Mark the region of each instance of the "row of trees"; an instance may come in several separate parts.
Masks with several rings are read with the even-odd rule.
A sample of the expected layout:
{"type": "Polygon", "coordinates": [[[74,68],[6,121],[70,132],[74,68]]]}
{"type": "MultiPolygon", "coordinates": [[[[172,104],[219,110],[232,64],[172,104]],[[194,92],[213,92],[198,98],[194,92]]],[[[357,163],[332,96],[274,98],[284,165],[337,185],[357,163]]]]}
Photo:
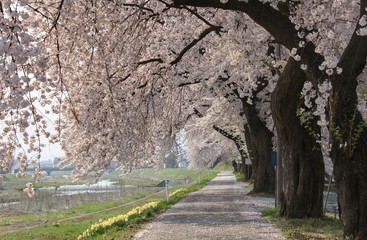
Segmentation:
{"type": "MultiPolygon", "coordinates": [[[[322,151],[317,141],[321,126],[328,124],[330,135],[331,155],[334,165],[334,172],[338,188],[341,215],[345,229],[346,236],[352,236],[362,240],[366,236],[365,195],[361,192],[365,192],[366,163],[363,159],[366,147],[366,124],[358,108],[357,85],[364,85],[365,76],[363,72],[366,64],[367,49],[365,32],[366,24],[366,1],[354,1],[346,3],[347,9],[342,9],[339,4],[321,2],[303,3],[296,1],[281,1],[270,4],[253,1],[185,1],[178,0],[174,3],[180,6],[210,7],[243,12],[268,31],[274,37],[274,41],[288,49],[291,56],[279,75],[271,100],[271,109],[283,161],[280,167],[283,172],[282,215],[289,217],[321,217],[324,168],[322,151]],[[303,90],[307,90],[306,82],[311,82],[316,91],[315,108],[307,102],[301,102],[299,96],[303,90]],[[305,109],[318,117],[310,117],[304,114],[305,109]],[[330,15],[323,12],[328,8],[332,10],[330,15]],[[344,17],[350,19],[340,25],[344,17]],[[347,28],[342,28],[344,24],[348,24],[347,28]],[[352,13],[353,6],[357,9],[352,13]]],[[[248,121],[255,114],[246,115],[248,121]]],[[[254,125],[250,125],[250,135],[254,125]]],[[[253,149],[261,149],[256,144],[253,149]]],[[[255,132],[262,137],[259,131],[255,132]]]]}
{"type": "Polygon", "coordinates": [[[27,159],[28,152],[40,152],[43,138],[61,142],[67,155],[62,164],[76,166],[75,175],[81,177],[87,174],[99,175],[114,161],[128,169],[137,165],[158,164],[175,140],[175,133],[185,128],[192,134],[189,138],[193,157],[198,153],[219,154],[218,141],[205,141],[194,133],[215,131],[231,139],[243,157],[247,156],[253,161],[254,192],[274,191],[274,173],[270,160],[271,149],[280,149],[281,162],[277,167],[282,173],[281,214],[286,217],[320,217],[322,213],[322,197],[324,174],[324,160],[329,153],[333,163],[342,219],[346,236],[364,239],[367,235],[366,183],[367,163],[364,159],[367,149],[366,106],[367,0],[342,1],[252,0],[111,0],[63,0],[57,1],[9,0],[0,2],[0,19],[1,96],[0,118],[4,124],[1,136],[1,165],[6,171],[16,157],[24,170],[30,163],[27,159]],[[58,116],[51,131],[49,115],[58,116]]]}

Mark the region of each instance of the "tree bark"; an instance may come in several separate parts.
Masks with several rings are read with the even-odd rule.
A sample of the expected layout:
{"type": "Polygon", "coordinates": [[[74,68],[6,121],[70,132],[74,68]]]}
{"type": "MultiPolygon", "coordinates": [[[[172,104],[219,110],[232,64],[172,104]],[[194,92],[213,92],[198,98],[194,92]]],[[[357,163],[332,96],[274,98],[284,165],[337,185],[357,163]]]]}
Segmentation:
{"type": "Polygon", "coordinates": [[[312,217],[322,217],[323,190],[324,182],[324,167],[322,154],[320,148],[313,137],[307,132],[296,113],[299,100],[299,95],[306,79],[306,75],[301,69],[298,62],[290,58],[282,74],[272,95],[271,107],[274,121],[278,135],[278,143],[282,148],[282,166],[277,166],[282,168],[284,175],[282,176],[283,184],[281,196],[281,215],[287,217],[293,218],[312,217]]]}
{"type": "MultiPolygon", "coordinates": [[[[245,140],[248,152],[248,157],[252,164],[252,159],[254,159],[253,152],[254,152],[251,140],[250,132],[249,127],[247,122],[245,125],[244,123],[244,130],[245,140]]],[[[247,172],[247,176],[249,176],[249,179],[255,180],[255,176],[253,172],[253,168],[251,164],[251,166],[246,166],[245,164],[245,171],[247,172]]]]}
{"type": "Polygon", "coordinates": [[[336,182],[339,204],[341,213],[340,215],[343,222],[345,236],[357,239],[367,239],[367,163],[366,159],[367,153],[367,127],[364,125],[363,129],[359,133],[358,128],[365,124],[366,124],[356,108],[357,99],[356,92],[348,88],[343,88],[342,93],[343,97],[337,94],[340,94],[340,90],[336,93],[337,89],[334,89],[332,105],[330,109],[333,109],[331,120],[333,124],[331,133],[332,137],[332,148],[331,155],[334,165],[334,174],[336,182]]]}
{"type": "MultiPolygon", "coordinates": [[[[334,165],[334,174],[337,186],[338,197],[344,229],[345,236],[354,238],[360,240],[367,239],[367,163],[366,159],[367,153],[367,124],[357,109],[358,99],[356,89],[358,83],[357,78],[366,66],[367,48],[367,36],[359,36],[354,33],[338,65],[343,69],[343,73],[339,75],[335,75],[331,82],[333,87],[330,104],[330,115],[332,143],[332,148],[331,155],[334,165]]],[[[366,1],[361,1],[361,15],[366,14],[366,1]]]]}
{"type": "Polygon", "coordinates": [[[247,120],[247,124],[248,128],[247,130],[251,140],[250,146],[252,158],[251,157],[252,164],[254,187],[251,193],[262,193],[260,192],[274,193],[275,187],[275,172],[273,166],[272,168],[271,160],[272,144],[271,140],[273,135],[259,117],[256,108],[254,104],[248,104],[245,99],[241,99],[244,112],[247,120]]]}

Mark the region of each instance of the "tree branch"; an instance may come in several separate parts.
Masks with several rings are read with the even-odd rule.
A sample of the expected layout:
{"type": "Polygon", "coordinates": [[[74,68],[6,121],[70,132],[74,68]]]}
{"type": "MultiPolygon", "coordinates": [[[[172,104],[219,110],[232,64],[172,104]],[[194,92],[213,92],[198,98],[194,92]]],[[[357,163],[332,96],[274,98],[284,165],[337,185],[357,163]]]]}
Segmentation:
{"type": "Polygon", "coordinates": [[[58,7],[58,11],[56,17],[53,22],[52,25],[52,26],[49,31],[50,32],[55,28],[56,28],[58,21],[61,15],[61,11],[63,6],[64,0],[61,0],[61,1],[58,7]]]}
{"type": "Polygon", "coordinates": [[[0,2],[0,11],[3,15],[4,13],[2,5],[2,2],[0,2]]]}
{"type": "Polygon", "coordinates": [[[202,80],[200,79],[196,79],[193,81],[181,83],[176,86],[181,87],[182,87],[195,84],[201,83],[202,80]]]}
{"type": "MultiPolygon", "coordinates": [[[[174,65],[178,63],[188,51],[192,48],[199,42],[203,39],[209,34],[214,31],[215,32],[218,34],[219,34],[220,30],[222,27],[220,26],[216,26],[212,25],[206,29],[200,34],[198,38],[193,40],[186,46],[185,46],[174,60],[170,62],[170,65],[174,65]]],[[[153,62],[163,63],[164,61],[160,58],[154,58],[152,59],[144,60],[137,63],[138,66],[153,62]]]]}
{"type": "Polygon", "coordinates": [[[182,59],[186,52],[190,50],[193,47],[199,42],[203,39],[210,33],[214,31],[218,33],[222,27],[220,26],[210,26],[201,33],[197,39],[195,39],[185,47],[182,50],[176,58],[176,59],[169,63],[172,65],[174,65],[176,64],[182,59]]]}
{"type": "Polygon", "coordinates": [[[279,43],[289,49],[296,48],[301,56],[301,62],[305,64],[309,67],[307,71],[308,77],[316,86],[319,81],[324,79],[325,73],[319,70],[318,68],[325,59],[322,55],[315,53],[315,46],[312,42],[308,42],[304,48],[299,48],[299,41],[303,39],[298,38],[298,32],[303,29],[297,30],[295,29],[295,25],[291,22],[288,16],[275,9],[268,3],[264,3],[258,0],[245,1],[237,0],[230,0],[226,3],[223,3],[219,0],[173,0],[175,6],[184,6],[207,7],[217,8],[225,10],[239,11],[247,14],[254,21],[265,29],[274,37],[276,42],[279,43]]]}
{"type": "Polygon", "coordinates": [[[163,60],[160,58],[154,58],[152,59],[144,60],[137,63],[138,67],[140,65],[142,65],[154,62],[163,63],[163,60]]]}
{"type": "MultiPolygon", "coordinates": [[[[360,36],[354,33],[349,43],[342,56],[338,65],[340,67],[343,69],[343,79],[346,85],[348,85],[348,82],[352,79],[356,79],[362,72],[366,65],[367,49],[367,36],[360,36]]],[[[335,85],[339,85],[336,82],[335,85]]],[[[340,88],[345,88],[343,87],[341,86],[340,88]]]]}
{"type": "Polygon", "coordinates": [[[130,4],[126,3],[122,5],[124,6],[131,7],[135,7],[140,9],[143,10],[148,11],[154,13],[154,11],[152,9],[145,7],[142,5],[134,4],[130,4]]]}
{"type": "Polygon", "coordinates": [[[184,10],[185,9],[195,16],[209,26],[214,27],[216,26],[212,24],[209,21],[204,18],[199,14],[195,11],[191,9],[186,6],[183,6],[184,10]]]}
{"type": "Polygon", "coordinates": [[[299,39],[294,24],[290,21],[288,17],[272,7],[271,7],[269,3],[265,4],[257,0],[246,1],[234,0],[230,0],[226,3],[223,3],[219,0],[174,0],[174,4],[177,6],[184,6],[207,7],[217,8],[227,10],[231,10],[243,12],[245,13],[265,29],[279,41],[283,45],[290,49],[298,47],[299,39]]]}
{"type": "Polygon", "coordinates": [[[231,134],[231,133],[216,125],[213,125],[213,129],[225,137],[233,141],[243,157],[247,157],[247,154],[242,150],[241,150],[245,144],[245,142],[241,139],[239,135],[237,135],[231,134]]]}

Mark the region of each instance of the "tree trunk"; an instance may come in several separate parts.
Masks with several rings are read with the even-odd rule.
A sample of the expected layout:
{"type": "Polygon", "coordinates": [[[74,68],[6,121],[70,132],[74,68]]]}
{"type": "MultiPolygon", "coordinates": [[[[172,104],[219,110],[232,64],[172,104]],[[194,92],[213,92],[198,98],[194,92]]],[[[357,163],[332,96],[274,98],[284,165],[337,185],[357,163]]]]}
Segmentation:
{"type": "MultiPolygon", "coordinates": [[[[251,140],[250,132],[248,124],[244,124],[244,130],[245,140],[247,148],[248,154],[248,159],[252,162],[254,158],[253,153],[254,152],[251,140]]],[[[244,165],[244,169],[248,178],[247,180],[251,180],[250,179],[254,180],[255,177],[254,176],[252,165],[244,165]]]]}
{"type": "Polygon", "coordinates": [[[298,63],[292,58],[290,58],[281,76],[273,93],[272,98],[271,105],[274,122],[278,133],[278,143],[282,148],[282,166],[277,166],[283,168],[283,183],[281,201],[281,215],[287,217],[293,218],[314,217],[322,217],[323,190],[324,182],[324,167],[322,154],[320,148],[314,139],[301,124],[300,120],[296,113],[299,100],[299,96],[306,78],[298,63]]]}
{"type": "Polygon", "coordinates": [[[367,127],[360,114],[356,109],[357,97],[355,91],[346,91],[343,89],[343,97],[333,95],[333,104],[332,109],[337,110],[333,112],[332,117],[333,126],[331,131],[332,135],[332,148],[331,155],[334,165],[334,174],[336,182],[340,211],[340,215],[343,222],[345,236],[357,239],[367,239],[367,163],[366,159],[367,153],[367,127]],[[361,127],[361,131],[357,130],[361,127]]]}
{"type": "Polygon", "coordinates": [[[245,150],[243,148],[243,144],[241,147],[237,147],[238,150],[240,154],[241,158],[240,170],[239,172],[244,175],[245,179],[245,180],[249,180],[251,177],[246,170],[246,160],[247,154],[245,150]]]}
{"type": "Polygon", "coordinates": [[[234,173],[240,172],[239,171],[238,165],[235,160],[232,160],[232,165],[234,169],[234,173]]]}
{"type": "MultiPolygon", "coordinates": [[[[345,236],[360,240],[367,239],[367,162],[366,158],[367,154],[367,124],[357,109],[358,99],[356,89],[358,83],[357,79],[366,66],[367,48],[367,36],[360,36],[354,34],[342,56],[339,65],[343,70],[342,75],[335,75],[332,81],[333,88],[330,103],[330,119],[331,125],[332,147],[331,155],[334,165],[334,174],[337,187],[339,203],[345,236]]],[[[361,1],[361,15],[366,14],[367,1],[361,1]]]]}
{"type": "Polygon", "coordinates": [[[251,159],[252,163],[253,178],[254,182],[254,187],[251,193],[259,193],[261,192],[274,193],[275,187],[275,171],[271,163],[272,141],[271,143],[272,134],[266,126],[261,120],[258,116],[255,105],[251,105],[246,102],[245,99],[242,99],[242,103],[247,121],[248,127],[247,131],[248,131],[251,141],[250,146],[252,157],[251,159]]]}
{"type": "Polygon", "coordinates": [[[367,138],[366,139],[367,131],[364,131],[364,143],[359,145],[354,151],[353,156],[347,155],[343,149],[338,146],[332,148],[332,156],[335,163],[334,171],[337,187],[338,198],[340,210],[340,215],[343,223],[344,231],[344,235],[353,239],[363,240],[367,238],[367,164],[366,162],[367,148],[366,144],[367,138]],[[362,145],[364,145],[362,149],[362,145]]]}

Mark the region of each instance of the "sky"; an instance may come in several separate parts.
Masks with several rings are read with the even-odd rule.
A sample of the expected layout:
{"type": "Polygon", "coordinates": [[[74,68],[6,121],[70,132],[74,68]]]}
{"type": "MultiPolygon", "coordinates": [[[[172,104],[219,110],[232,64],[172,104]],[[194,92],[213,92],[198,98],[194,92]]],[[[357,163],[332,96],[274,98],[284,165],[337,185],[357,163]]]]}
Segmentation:
{"type": "Polygon", "coordinates": [[[53,161],[56,157],[64,157],[64,152],[59,144],[46,144],[46,146],[43,150],[41,154],[41,161],[45,161],[49,160],[53,161]]]}
{"type": "MultiPolygon", "coordinates": [[[[64,157],[65,155],[64,151],[62,149],[60,144],[58,143],[50,143],[48,139],[45,136],[41,135],[40,139],[41,143],[45,145],[46,146],[42,149],[40,161],[47,161],[51,160],[52,162],[55,158],[60,157],[64,157]]],[[[51,108],[50,106],[42,107],[39,103],[35,103],[35,105],[37,109],[41,114],[41,115],[45,116],[44,120],[48,121],[48,126],[47,131],[48,131],[52,134],[56,133],[55,132],[54,127],[55,127],[55,123],[57,120],[59,116],[55,114],[52,113],[51,108]],[[48,110],[49,114],[45,114],[46,110],[48,110]]],[[[31,124],[26,131],[30,134],[34,134],[35,132],[35,127],[31,124]]],[[[36,155],[37,153],[33,152],[29,154],[27,154],[29,159],[30,159],[36,155]]],[[[20,135],[18,139],[22,142],[22,137],[21,139],[20,135]]],[[[27,149],[26,145],[23,149],[27,149]]]]}

